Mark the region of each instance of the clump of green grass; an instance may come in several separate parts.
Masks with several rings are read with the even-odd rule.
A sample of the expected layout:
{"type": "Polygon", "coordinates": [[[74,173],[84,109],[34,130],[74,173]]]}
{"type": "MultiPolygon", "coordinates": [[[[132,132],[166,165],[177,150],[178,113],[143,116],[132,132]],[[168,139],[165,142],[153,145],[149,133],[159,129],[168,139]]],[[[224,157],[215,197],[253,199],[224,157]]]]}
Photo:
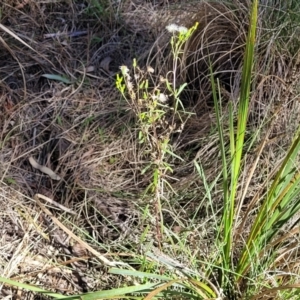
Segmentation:
{"type": "MultiPolygon", "coordinates": [[[[239,105],[237,116],[237,129],[234,126],[232,105],[230,109],[229,129],[230,135],[230,156],[226,154],[223,132],[222,117],[220,113],[217,91],[213,77],[212,83],[216,112],[217,110],[218,127],[223,168],[223,190],[224,208],[222,221],[219,228],[219,241],[222,248],[220,260],[223,264],[220,270],[221,278],[221,286],[228,287],[224,290],[231,293],[238,290],[243,294],[242,284],[248,288],[254,284],[250,281],[260,279],[262,284],[264,284],[262,272],[270,272],[270,268],[278,256],[279,245],[289,235],[285,233],[285,238],[280,235],[284,227],[300,208],[300,202],[297,196],[300,192],[298,183],[299,177],[296,165],[297,157],[300,147],[300,139],[299,132],[295,132],[295,138],[279,169],[275,174],[273,181],[270,187],[266,185],[267,193],[263,196],[254,198],[246,214],[241,217],[241,209],[247,190],[248,185],[251,180],[251,172],[246,180],[245,189],[240,200],[237,196],[237,188],[242,168],[242,159],[245,149],[245,135],[249,108],[250,90],[255,44],[258,2],[254,0],[246,48],[243,71],[239,105]],[[234,248],[241,236],[241,230],[252,214],[250,210],[255,204],[257,208],[253,222],[250,226],[250,232],[244,243],[242,251],[237,255],[233,255],[234,248]],[[239,222],[243,223],[239,226],[239,222]]],[[[267,138],[267,135],[258,152],[258,159],[267,138]]],[[[252,166],[252,171],[257,165],[252,166]]],[[[273,280],[276,280],[274,275],[273,280]]]]}

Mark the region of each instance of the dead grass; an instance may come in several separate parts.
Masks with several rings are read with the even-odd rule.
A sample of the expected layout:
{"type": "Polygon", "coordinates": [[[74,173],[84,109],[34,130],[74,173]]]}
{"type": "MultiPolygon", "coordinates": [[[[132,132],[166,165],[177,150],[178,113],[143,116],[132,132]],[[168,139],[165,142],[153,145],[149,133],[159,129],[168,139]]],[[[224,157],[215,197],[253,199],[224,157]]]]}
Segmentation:
{"type": "MultiPolygon", "coordinates": [[[[137,142],[135,119],[129,105],[119,94],[115,87],[115,75],[123,64],[130,65],[133,58],[138,57],[141,64],[149,64],[163,74],[170,70],[168,35],[163,27],[170,21],[176,20],[183,8],[176,3],[163,6],[166,1],[141,3],[127,0],[123,5],[103,1],[96,10],[92,0],[84,2],[72,1],[6,1],[1,6],[1,23],[34,49],[30,50],[6,32],[0,31],[0,181],[1,229],[0,252],[0,272],[2,276],[35,285],[64,294],[73,294],[115,287],[124,284],[124,278],[107,273],[107,268],[58,228],[32,198],[37,192],[76,212],[75,216],[53,209],[52,213],[72,231],[111,261],[123,261],[139,265],[138,255],[143,252],[140,237],[146,227],[150,228],[143,245],[156,238],[151,195],[143,195],[152,179],[150,175],[140,173],[149,162],[137,142]],[[31,166],[28,160],[30,156],[59,175],[63,179],[54,181],[31,166]],[[72,84],[46,79],[43,74],[66,76],[72,84]]],[[[193,17],[180,16],[187,27],[197,20],[202,24],[188,46],[189,55],[184,62],[178,82],[189,81],[188,91],[184,100],[187,110],[195,113],[187,122],[184,130],[179,136],[174,135],[173,150],[184,159],[183,163],[172,160],[173,173],[170,182],[175,192],[166,191],[162,209],[166,226],[173,237],[173,242],[163,241],[163,251],[189,265],[188,256],[180,253],[181,249],[176,247],[176,236],[185,241],[194,257],[206,258],[215,236],[214,228],[210,224],[220,208],[220,190],[214,191],[214,210],[203,201],[205,193],[202,182],[194,168],[193,159],[201,161],[208,181],[216,178],[221,169],[208,74],[208,57],[212,59],[221,82],[223,97],[237,97],[238,84],[232,81],[240,70],[246,31],[246,8],[237,3],[234,8],[219,4],[200,4],[195,15],[189,6],[184,10],[193,17]]],[[[284,151],[299,121],[297,78],[293,77],[298,66],[292,58],[282,54],[271,42],[264,41],[256,66],[255,90],[252,95],[251,128],[255,130],[261,120],[268,121],[278,106],[280,110],[270,137],[270,142],[260,163],[249,197],[260,190],[260,184],[284,151]]],[[[33,299],[33,296],[3,284],[0,297],[17,296],[21,299],[33,299]]],[[[262,27],[259,38],[263,41],[264,31],[262,27]]],[[[254,156],[247,157],[245,164],[252,161],[254,156]]],[[[224,115],[228,111],[225,100],[224,115]]]]}

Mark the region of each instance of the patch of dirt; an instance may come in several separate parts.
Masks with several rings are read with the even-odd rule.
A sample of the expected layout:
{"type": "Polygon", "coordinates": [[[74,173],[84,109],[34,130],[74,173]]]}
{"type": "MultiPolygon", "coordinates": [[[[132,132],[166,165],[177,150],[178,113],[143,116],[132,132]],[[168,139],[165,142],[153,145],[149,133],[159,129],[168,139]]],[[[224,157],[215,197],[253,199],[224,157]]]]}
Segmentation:
{"type": "MultiPolygon", "coordinates": [[[[135,117],[129,104],[116,89],[115,80],[122,64],[131,68],[134,57],[143,67],[154,66],[157,77],[166,75],[172,64],[169,42],[171,35],[164,27],[174,21],[188,27],[198,21],[199,27],[186,47],[187,55],[178,70],[178,84],[187,81],[188,85],[183,101],[186,110],[193,113],[187,121],[183,130],[173,134],[171,142],[174,151],[183,158],[183,162],[175,158],[169,159],[174,170],[169,182],[175,192],[165,191],[162,214],[169,229],[179,234],[189,227],[190,218],[197,220],[187,241],[195,251],[203,241],[209,241],[199,257],[207,255],[214,232],[203,227],[211,215],[211,207],[203,203],[205,193],[201,179],[195,169],[194,161],[201,161],[208,181],[215,179],[221,168],[215,124],[216,118],[211,101],[208,59],[214,60],[213,67],[222,87],[221,94],[224,98],[223,113],[228,116],[228,99],[238,100],[241,65],[247,28],[245,7],[241,5],[238,13],[223,4],[215,3],[186,4],[182,1],[99,1],[98,6],[92,1],[16,1],[1,2],[0,37],[0,232],[0,272],[1,276],[67,295],[122,286],[125,278],[107,273],[108,267],[54,222],[55,217],[83,241],[87,241],[96,251],[112,262],[119,261],[139,265],[134,259],[148,242],[157,243],[155,219],[149,218],[146,210],[155,211],[155,204],[148,189],[154,177],[145,171],[151,161],[138,141],[138,130],[135,117]],[[52,170],[61,179],[55,180],[31,165],[28,157],[33,157],[39,164],[52,170]],[[54,202],[43,202],[51,211],[51,215],[46,213],[34,199],[35,194],[40,194],[54,202]],[[142,244],[141,236],[148,230],[142,244]]],[[[286,125],[292,117],[297,124],[299,107],[291,103],[299,95],[294,91],[300,79],[292,76],[291,60],[282,58],[277,51],[269,62],[270,69],[264,69],[266,52],[271,47],[262,47],[255,71],[259,74],[254,83],[257,87],[252,93],[250,119],[254,128],[260,119],[268,119],[279,105],[282,115],[274,127],[273,137],[294,130],[286,125]],[[287,89],[282,93],[282,85],[287,85],[287,89]],[[278,103],[284,93],[284,103],[278,103]]],[[[9,299],[37,299],[34,295],[3,284],[0,295],[9,299]]],[[[215,191],[216,209],[220,209],[222,193],[215,191]]],[[[278,141],[279,148],[284,147],[291,137],[278,141]]],[[[266,154],[266,160],[275,158],[266,154]]],[[[260,188],[255,186],[253,192],[260,188]]]]}

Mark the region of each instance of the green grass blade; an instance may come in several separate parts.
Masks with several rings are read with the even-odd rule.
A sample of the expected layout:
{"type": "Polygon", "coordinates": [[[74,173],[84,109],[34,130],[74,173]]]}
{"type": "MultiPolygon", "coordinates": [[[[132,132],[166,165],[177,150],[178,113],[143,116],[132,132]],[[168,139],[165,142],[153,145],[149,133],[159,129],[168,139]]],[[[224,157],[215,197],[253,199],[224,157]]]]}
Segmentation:
{"type": "MultiPolygon", "coordinates": [[[[231,177],[229,183],[229,177],[227,171],[227,161],[224,137],[224,131],[225,129],[221,121],[220,107],[218,101],[217,90],[213,76],[213,71],[211,68],[211,78],[212,92],[214,101],[214,105],[217,117],[217,126],[219,135],[221,156],[222,158],[223,184],[224,210],[220,227],[219,238],[222,231],[223,235],[219,242],[224,245],[223,248],[221,262],[222,260],[223,270],[231,270],[231,252],[233,244],[233,234],[234,216],[236,195],[239,177],[240,175],[242,154],[244,146],[245,135],[248,115],[251,81],[254,56],[256,28],[258,13],[258,1],[254,0],[252,5],[250,25],[247,40],[243,68],[237,122],[237,129],[235,134],[234,125],[232,104],[230,103],[229,111],[230,113],[229,122],[230,144],[230,161],[231,177]]],[[[224,284],[224,273],[223,271],[222,281],[224,284]]]]}
{"type": "Polygon", "coordinates": [[[71,81],[67,78],[64,76],[59,75],[55,74],[44,74],[42,75],[41,76],[51,80],[54,80],[62,82],[67,84],[71,84],[73,82],[71,81]]]}
{"type": "Polygon", "coordinates": [[[83,294],[69,297],[61,298],[57,298],[59,299],[76,300],[74,299],[89,300],[108,299],[114,297],[122,297],[127,294],[137,292],[141,292],[157,286],[157,283],[148,283],[142,285],[125,287],[116,289],[100,291],[91,293],[83,294]]]}
{"type": "MultiPolygon", "coordinates": [[[[222,163],[222,171],[223,199],[224,205],[223,218],[221,223],[221,227],[218,233],[219,237],[217,238],[219,242],[220,241],[224,240],[225,242],[228,241],[228,234],[230,231],[231,224],[229,219],[228,221],[228,216],[231,204],[228,202],[229,196],[229,187],[227,167],[227,162],[225,145],[224,136],[224,126],[222,122],[222,118],[220,110],[220,105],[218,99],[219,99],[221,103],[221,96],[217,94],[217,90],[213,76],[213,72],[211,67],[211,79],[212,91],[214,103],[216,114],[217,126],[219,138],[219,144],[221,153],[222,163]],[[224,236],[220,238],[220,234],[223,232],[224,236]]],[[[228,269],[228,265],[229,257],[224,253],[222,254],[225,256],[220,259],[225,263],[224,268],[228,269]]],[[[220,91],[220,88],[217,89],[220,91]]]]}
{"type": "MultiPolygon", "coordinates": [[[[18,282],[13,280],[2,277],[0,277],[0,282],[2,282],[19,288],[27,290],[32,292],[36,292],[41,293],[48,296],[58,299],[67,299],[67,296],[63,296],[60,294],[54,293],[50,291],[45,290],[35,286],[18,282]]],[[[77,299],[79,299],[78,297],[77,299]]]]}
{"type": "MultiPolygon", "coordinates": [[[[240,96],[239,103],[236,135],[235,136],[233,125],[233,116],[230,116],[230,145],[232,162],[231,160],[231,185],[229,198],[227,203],[224,203],[225,207],[223,218],[224,222],[224,246],[223,251],[225,260],[223,263],[224,269],[228,269],[231,263],[231,252],[233,244],[232,238],[234,219],[234,212],[236,195],[237,189],[241,166],[242,153],[244,145],[245,134],[248,115],[252,70],[253,66],[255,42],[257,18],[258,12],[258,1],[255,0],[252,5],[250,26],[247,39],[242,75],[240,96]]],[[[232,108],[230,112],[232,113],[232,108]]]]}
{"type": "Polygon", "coordinates": [[[296,171],[295,165],[296,157],[300,150],[300,136],[299,133],[282,163],[280,168],[277,173],[265,199],[260,208],[257,216],[251,229],[247,242],[240,259],[237,271],[240,274],[245,274],[249,268],[249,264],[254,257],[263,250],[265,244],[271,240],[281,229],[297,212],[300,207],[300,200],[294,200],[298,198],[300,191],[299,185],[300,181],[300,173],[296,171]]]}

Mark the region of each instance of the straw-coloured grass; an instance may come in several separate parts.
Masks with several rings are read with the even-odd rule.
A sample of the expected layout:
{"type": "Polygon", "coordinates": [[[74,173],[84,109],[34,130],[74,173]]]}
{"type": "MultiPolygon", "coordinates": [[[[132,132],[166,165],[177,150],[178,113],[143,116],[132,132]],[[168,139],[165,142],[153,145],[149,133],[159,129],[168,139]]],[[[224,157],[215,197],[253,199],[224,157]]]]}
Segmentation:
{"type": "MultiPolygon", "coordinates": [[[[242,1],[186,3],[175,1],[91,1],[81,2],[6,1],[0,5],[0,198],[1,209],[0,272],[2,277],[21,283],[35,285],[58,294],[69,295],[148,283],[147,279],[139,279],[107,268],[113,266],[123,266],[129,270],[168,276],[179,274],[181,270],[192,276],[206,273],[208,265],[202,262],[213,262],[219,223],[223,210],[222,164],[211,80],[211,69],[219,81],[218,92],[222,99],[220,107],[223,120],[230,119],[230,102],[235,114],[238,108],[242,69],[249,24],[249,6],[242,1]],[[137,90],[142,76],[149,76],[148,96],[154,95],[157,89],[168,96],[163,118],[147,128],[138,114],[147,112],[148,106],[134,107],[138,103],[124,98],[116,88],[116,77],[122,65],[126,65],[137,90]],[[198,26],[186,43],[176,66],[170,43],[171,33],[165,29],[171,22],[190,28],[197,22],[198,26]],[[169,91],[162,78],[172,80],[172,88],[179,88],[184,82],[188,83],[179,97],[184,107],[179,106],[177,115],[173,111],[176,96],[169,91]],[[55,180],[31,165],[29,157],[53,171],[61,179],[55,180]],[[136,57],[141,78],[134,78],[132,62],[136,57]],[[154,173],[166,184],[160,190],[154,183],[154,173]],[[168,148],[160,148],[164,136],[168,136],[168,148]],[[141,139],[140,133],[148,130],[149,138],[141,139]],[[64,226],[79,239],[74,239],[64,226]],[[180,262],[181,268],[171,268],[180,262]],[[95,252],[88,251],[87,243],[95,252]]],[[[261,200],[271,182],[272,173],[284,158],[299,122],[298,85],[299,56],[294,46],[297,42],[296,37],[287,39],[288,29],[273,25],[280,38],[276,39],[270,33],[274,13],[270,4],[261,7],[257,28],[255,56],[245,148],[250,149],[242,160],[243,170],[236,194],[241,198],[246,185],[247,193],[241,206],[239,220],[248,215],[247,221],[236,228],[236,247],[232,260],[237,259],[249,234],[259,202],[251,202],[257,196],[261,200]],[[258,167],[251,170],[259,152],[258,167]],[[251,183],[247,186],[248,175],[253,171],[251,183]],[[260,154],[260,146],[266,139],[266,145],[260,154]]],[[[297,255],[296,234],[289,238],[283,230],[282,255],[274,261],[274,266],[282,272],[298,274],[297,255]]],[[[35,299],[33,294],[6,283],[1,288],[0,297],[18,296],[22,299],[35,299]]],[[[215,269],[210,278],[205,278],[216,295],[222,296],[220,282],[215,269]]],[[[185,295],[192,286],[195,292],[202,288],[189,281],[183,290],[180,279],[177,288],[185,295]]],[[[228,123],[224,122],[224,147],[228,150],[230,146],[230,131],[228,123]]],[[[265,295],[267,299],[276,299],[272,290],[265,291],[258,286],[257,295],[265,295]]],[[[272,284],[273,274],[265,274],[265,282],[272,284]]],[[[239,291],[242,295],[248,284],[241,282],[239,291]]],[[[294,227],[290,225],[284,229],[292,231],[294,227]]],[[[289,284],[287,275],[282,284],[289,284]]],[[[157,283],[158,276],[149,283],[157,283]]],[[[251,290],[257,289],[254,282],[251,290]]]]}

